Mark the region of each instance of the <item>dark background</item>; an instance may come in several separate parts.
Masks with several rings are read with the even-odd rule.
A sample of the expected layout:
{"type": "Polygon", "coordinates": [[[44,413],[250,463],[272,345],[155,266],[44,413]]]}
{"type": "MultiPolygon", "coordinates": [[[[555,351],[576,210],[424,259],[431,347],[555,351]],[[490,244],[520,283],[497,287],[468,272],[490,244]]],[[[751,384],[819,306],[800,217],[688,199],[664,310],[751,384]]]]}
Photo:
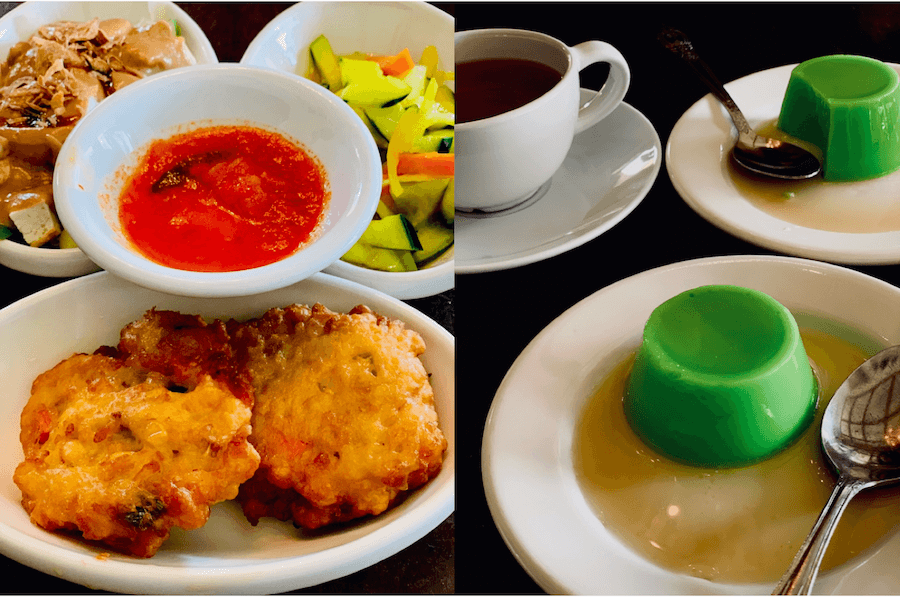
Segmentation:
{"type": "MultiPolygon", "coordinates": [[[[490,517],[481,484],[480,439],[490,404],[504,374],[532,338],[570,306],[609,284],[654,267],[699,257],[773,253],[725,234],[693,212],[673,189],[664,166],[653,188],[637,208],[617,226],[584,246],[545,261],[507,271],[456,276],[456,313],[459,432],[457,592],[464,593],[522,593],[541,592],[506,548],[490,517]]],[[[693,42],[696,50],[724,83],[761,70],[835,53],[860,54],[890,62],[900,62],[900,7],[892,4],[683,3],[556,3],[459,3],[456,7],[457,30],[496,27],[533,29],[556,37],[571,46],[592,38],[616,45],[631,65],[632,83],[625,100],[652,121],[664,146],[677,119],[708,91],[693,72],[658,44],[655,37],[664,24],[681,29],[693,42]]],[[[852,268],[899,285],[900,267],[892,265],[852,268]]],[[[606,66],[591,66],[583,73],[582,87],[599,89],[606,77],[606,66]]]]}
{"type": "MultiPolygon", "coordinates": [[[[296,592],[301,593],[454,593],[454,514],[447,520],[421,540],[390,558],[346,577],[296,592]]],[[[239,62],[248,45],[264,25],[293,3],[178,3],[201,27],[212,44],[220,62],[239,62]]],[[[2,591],[15,593],[70,594],[93,592],[86,588],[31,569],[0,555],[0,570],[10,582],[2,591]]],[[[0,265],[0,308],[21,298],[66,280],[27,275],[0,265]]],[[[407,301],[452,332],[454,328],[454,290],[433,297],[407,301]]],[[[19,3],[0,2],[0,17],[19,3]]],[[[437,4],[452,14],[453,6],[437,4]]]]}

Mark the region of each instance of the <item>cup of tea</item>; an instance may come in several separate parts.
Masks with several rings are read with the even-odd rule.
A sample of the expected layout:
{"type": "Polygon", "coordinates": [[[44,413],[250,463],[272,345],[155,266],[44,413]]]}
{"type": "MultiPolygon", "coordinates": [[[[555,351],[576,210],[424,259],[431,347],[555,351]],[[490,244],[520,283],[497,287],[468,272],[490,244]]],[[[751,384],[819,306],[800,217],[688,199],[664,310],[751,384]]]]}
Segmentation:
{"type": "Polygon", "coordinates": [[[564,161],[576,134],[589,128],[611,113],[622,101],[630,83],[630,68],[616,47],[601,41],[587,41],[571,47],[550,36],[532,31],[512,29],[480,29],[455,32],[456,145],[460,148],[456,155],[455,206],[459,212],[487,213],[507,210],[540,194],[564,161]],[[582,105],[580,97],[579,72],[589,65],[603,61],[610,65],[609,78],[589,103],[582,105]]]}

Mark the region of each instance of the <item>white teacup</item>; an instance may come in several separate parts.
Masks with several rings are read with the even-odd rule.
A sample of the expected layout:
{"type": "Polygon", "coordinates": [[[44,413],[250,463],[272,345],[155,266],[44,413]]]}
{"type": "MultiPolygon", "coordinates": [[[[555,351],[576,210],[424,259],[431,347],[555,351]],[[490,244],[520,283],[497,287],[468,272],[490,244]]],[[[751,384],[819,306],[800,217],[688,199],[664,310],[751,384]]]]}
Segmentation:
{"type": "MultiPolygon", "coordinates": [[[[630,84],[630,68],[621,53],[610,44],[599,41],[589,41],[570,47],[555,38],[536,32],[512,29],[482,29],[456,32],[455,37],[455,60],[457,64],[476,60],[512,58],[536,61],[551,67],[562,75],[561,81],[540,97],[520,107],[492,117],[457,124],[455,145],[460,149],[456,154],[455,206],[458,211],[487,213],[509,209],[539,194],[562,164],[572,144],[574,135],[589,128],[611,113],[621,102],[630,84]],[[610,74],[604,86],[586,106],[580,106],[579,72],[589,65],[598,62],[610,63],[610,74]]],[[[461,82],[456,81],[457,93],[461,82]]]]}

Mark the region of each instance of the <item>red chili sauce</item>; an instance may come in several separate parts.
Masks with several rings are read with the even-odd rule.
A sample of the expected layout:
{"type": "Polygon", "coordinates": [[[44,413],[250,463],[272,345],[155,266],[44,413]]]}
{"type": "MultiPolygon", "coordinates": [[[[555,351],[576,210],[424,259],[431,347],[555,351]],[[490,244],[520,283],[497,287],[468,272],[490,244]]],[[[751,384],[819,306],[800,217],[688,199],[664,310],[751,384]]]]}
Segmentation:
{"type": "Polygon", "coordinates": [[[152,143],[121,193],[119,217],[125,234],[146,257],[165,266],[184,270],[216,272],[242,270],[269,264],[292,254],[311,237],[318,227],[328,202],[327,179],[321,164],[302,149],[279,134],[248,126],[214,126],[196,130],[152,143]]]}

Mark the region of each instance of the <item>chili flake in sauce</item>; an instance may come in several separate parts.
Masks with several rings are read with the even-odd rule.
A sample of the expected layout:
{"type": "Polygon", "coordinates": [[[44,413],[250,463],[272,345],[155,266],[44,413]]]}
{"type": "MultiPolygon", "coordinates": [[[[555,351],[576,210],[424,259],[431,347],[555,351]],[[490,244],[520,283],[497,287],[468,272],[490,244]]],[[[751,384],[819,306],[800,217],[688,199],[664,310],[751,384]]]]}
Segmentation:
{"type": "Polygon", "coordinates": [[[173,268],[195,271],[233,271],[253,268],[275,262],[294,253],[317,232],[328,202],[327,178],[319,161],[280,134],[249,126],[211,126],[153,142],[125,186],[120,197],[119,218],[126,236],[148,259],[173,268]]]}

